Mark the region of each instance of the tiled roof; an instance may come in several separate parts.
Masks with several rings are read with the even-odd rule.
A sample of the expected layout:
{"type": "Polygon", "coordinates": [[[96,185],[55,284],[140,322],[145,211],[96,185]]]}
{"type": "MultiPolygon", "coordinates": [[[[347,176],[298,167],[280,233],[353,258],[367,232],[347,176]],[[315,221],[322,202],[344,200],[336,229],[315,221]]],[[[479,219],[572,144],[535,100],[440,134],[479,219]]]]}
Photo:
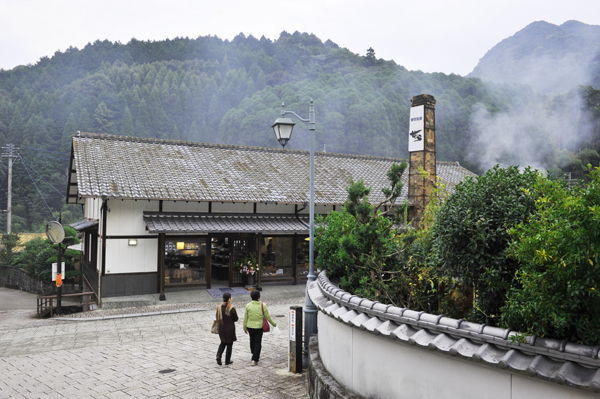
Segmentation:
{"type": "MultiPolygon", "coordinates": [[[[83,197],[100,197],[130,199],[192,200],[232,202],[263,202],[300,204],[309,202],[309,152],[305,151],[224,145],[106,135],[88,133],[81,133],[73,137],[72,156],[70,174],[76,174],[76,179],[70,176],[69,182],[77,184],[69,190],[69,202],[74,202],[83,197]]],[[[400,159],[326,153],[315,153],[315,204],[343,204],[347,197],[346,189],[352,176],[356,180],[362,179],[367,187],[373,187],[370,200],[376,202],[384,198],[380,188],[388,187],[386,173],[394,162],[399,163],[400,159]]],[[[476,176],[455,162],[437,162],[437,173],[451,187],[469,175],[476,176]]],[[[406,171],[404,178],[403,199],[407,196],[408,175],[406,171]]]]}
{"type": "Polygon", "coordinates": [[[303,233],[308,234],[309,225],[308,217],[297,217],[293,215],[272,215],[242,214],[238,215],[226,214],[209,214],[175,213],[144,212],[144,220],[150,233],[254,233],[259,232],[267,234],[286,234],[303,233]]]}
{"type": "Polygon", "coordinates": [[[78,231],[82,231],[87,229],[91,227],[97,226],[100,222],[96,219],[90,219],[86,218],[71,224],[69,226],[74,229],[78,231]]]}
{"type": "Polygon", "coordinates": [[[545,339],[528,336],[525,343],[512,342],[509,337],[519,334],[508,329],[503,329],[391,306],[361,298],[339,289],[330,282],[325,272],[321,272],[316,281],[310,284],[308,289],[311,300],[321,312],[350,326],[411,345],[480,363],[487,366],[525,375],[560,384],[600,393],[600,361],[598,357],[600,346],[592,347],[551,339],[545,339]]]}

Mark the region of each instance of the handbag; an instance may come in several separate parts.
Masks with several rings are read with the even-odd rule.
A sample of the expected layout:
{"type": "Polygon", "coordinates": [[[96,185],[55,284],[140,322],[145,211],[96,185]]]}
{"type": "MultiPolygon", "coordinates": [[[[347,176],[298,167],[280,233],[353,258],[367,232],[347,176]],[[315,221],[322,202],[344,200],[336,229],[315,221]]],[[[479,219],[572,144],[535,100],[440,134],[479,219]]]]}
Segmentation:
{"type": "Polygon", "coordinates": [[[265,317],[264,316],[264,305],[261,301],[261,307],[263,315],[263,323],[262,328],[263,332],[268,332],[270,331],[270,327],[269,323],[265,317]]]}
{"type": "Polygon", "coordinates": [[[214,334],[219,334],[220,325],[222,324],[221,319],[222,319],[221,314],[221,306],[219,306],[217,310],[216,316],[216,320],[214,320],[211,329],[211,333],[214,334]]]}

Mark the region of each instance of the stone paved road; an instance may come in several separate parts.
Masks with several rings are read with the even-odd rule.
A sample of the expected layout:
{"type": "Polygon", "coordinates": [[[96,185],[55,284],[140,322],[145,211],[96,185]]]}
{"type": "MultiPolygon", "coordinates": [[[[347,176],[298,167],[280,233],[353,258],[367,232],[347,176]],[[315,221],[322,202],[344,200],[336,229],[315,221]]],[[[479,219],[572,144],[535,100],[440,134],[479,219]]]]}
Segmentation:
{"type": "MultiPolygon", "coordinates": [[[[0,313],[0,398],[250,398],[307,398],[306,375],[288,373],[287,338],[287,318],[290,305],[303,305],[303,298],[289,298],[269,303],[270,314],[285,316],[275,318],[283,333],[278,337],[266,333],[263,339],[263,350],[259,366],[251,367],[248,337],[241,329],[241,319],[238,323],[238,340],[233,347],[233,365],[219,367],[214,360],[219,341],[218,336],[210,334],[210,326],[214,317],[214,303],[194,304],[195,308],[204,307],[212,310],[153,316],[92,321],[68,321],[31,319],[32,311],[8,311],[0,313]],[[164,374],[159,372],[168,369],[176,371],[164,374]]],[[[234,302],[242,318],[245,302],[234,302]]]]}

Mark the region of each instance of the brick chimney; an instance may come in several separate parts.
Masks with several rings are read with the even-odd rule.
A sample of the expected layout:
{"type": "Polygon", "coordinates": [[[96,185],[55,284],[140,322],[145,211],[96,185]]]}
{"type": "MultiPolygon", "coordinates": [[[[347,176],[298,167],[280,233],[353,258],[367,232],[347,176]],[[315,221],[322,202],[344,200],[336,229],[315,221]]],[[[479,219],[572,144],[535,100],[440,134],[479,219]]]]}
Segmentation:
{"type": "Polygon", "coordinates": [[[410,203],[408,211],[408,218],[414,220],[414,226],[417,226],[423,215],[424,210],[428,203],[436,181],[436,155],[435,132],[435,99],[432,95],[422,94],[413,97],[410,115],[409,134],[408,138],[409,144],[409,172],[408,199],[410,203]],[[421,169],[429,173],[427,177],[422,176],[421,169]]]}

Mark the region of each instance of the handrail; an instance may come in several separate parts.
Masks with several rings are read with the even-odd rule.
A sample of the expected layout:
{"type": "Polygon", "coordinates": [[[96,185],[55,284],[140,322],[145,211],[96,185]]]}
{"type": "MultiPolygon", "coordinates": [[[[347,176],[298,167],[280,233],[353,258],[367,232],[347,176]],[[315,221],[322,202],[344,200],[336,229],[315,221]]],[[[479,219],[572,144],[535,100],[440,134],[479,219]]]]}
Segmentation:
{"type": "MultiPolygon", "coordinates": [[[[57,295],[41,295],[37,297],[37,317],[39,318],[49,310],[50,312],[50,317],[53,317],[54,306],[54,302],[57,298],[57,295]]],[[[60,296],[63,298],[80,298],[79,303],[81,305],[83,305],[83,297],[86,297],[86,305],[89,309],[90,300],[89,300],[91,296],[95,296],[95,292],[86,292],[84,293],[64,294],[60,296]]]]}

